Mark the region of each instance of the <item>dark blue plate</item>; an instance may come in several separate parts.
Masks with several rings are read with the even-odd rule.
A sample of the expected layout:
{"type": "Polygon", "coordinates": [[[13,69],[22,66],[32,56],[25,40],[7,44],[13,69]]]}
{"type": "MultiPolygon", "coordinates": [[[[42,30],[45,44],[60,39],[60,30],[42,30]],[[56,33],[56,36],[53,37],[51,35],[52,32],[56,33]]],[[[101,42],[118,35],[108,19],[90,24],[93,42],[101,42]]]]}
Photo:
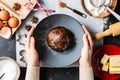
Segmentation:
{"type": "Polygon", "coordinates": [[[36,44],[36,48],[39,54],[40,58],[41,61],[47,64],[52,67],[64,67],[69,65],[73,63],[79,59],[81,52],[81,50],[83,46],[83,41],[82,39],[84,32],[82,28],[80,23],[72,17],[64,14],[56,14],[52,15],[43,19],[37,26],[33,34],[34,38],[35,36],[36,44]],[[53,50],[47,45],[46,40],[46,36],[49,30],[52,28],[56,27],[57,26],[62,26],[66,28],[72,32],[74,36],[75,40],[75,44],[72,46],[73,47],[62,52],[58,52],[53,50]]]}

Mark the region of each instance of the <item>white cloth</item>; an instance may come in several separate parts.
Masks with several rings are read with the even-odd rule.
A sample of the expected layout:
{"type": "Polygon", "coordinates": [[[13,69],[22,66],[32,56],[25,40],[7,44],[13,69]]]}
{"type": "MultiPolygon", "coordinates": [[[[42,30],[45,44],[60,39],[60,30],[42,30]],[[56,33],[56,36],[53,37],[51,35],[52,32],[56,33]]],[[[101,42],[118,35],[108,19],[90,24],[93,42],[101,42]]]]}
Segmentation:
{"type": "Polygon", "coordinates": [[[40,67],[29,67],[28,65],[26,73],[26,77],[25,80],[40,80],[40,67]]]}
{"type": "Polygon", "coordinates": [[[94,76],[92,67],[88,67],[90,68],[79,68],[79,80],[94,80],[94,76]]]}

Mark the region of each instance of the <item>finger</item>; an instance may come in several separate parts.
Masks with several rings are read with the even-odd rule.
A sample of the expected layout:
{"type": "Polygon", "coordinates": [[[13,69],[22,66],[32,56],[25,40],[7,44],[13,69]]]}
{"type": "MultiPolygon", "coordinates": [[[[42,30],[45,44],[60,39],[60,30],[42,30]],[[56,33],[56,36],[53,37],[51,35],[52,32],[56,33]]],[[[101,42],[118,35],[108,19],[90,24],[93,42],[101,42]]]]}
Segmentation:
{"type": "Polygon", "coordinates": [[[87,38],[87,34],[84,34],[83,36],[84,48],[85,46],[88,50],[89,46],[89,43],[87,38]]]}
{"type": "Polygon", "coordinates": [[[34,30],[34,28],[33,26],[27,36],[27,47],[30,47],[30,44],[31,40],[30,42],[32,34],[34,30]]]}
{"type": "Polygon", "coordinates": [[[82,27],[84,31],[87,35],[89,42],[90,47],[92,48],[93,44],[93,42],[91,36],[89,32],[85,26],[86,25],[82,25],[82,27]]]}
{"type": "Polygon", "coordinates": [[[30,48],[36,49],[35,48],[35,41],[34,37],[31,37],[30,48]]]}

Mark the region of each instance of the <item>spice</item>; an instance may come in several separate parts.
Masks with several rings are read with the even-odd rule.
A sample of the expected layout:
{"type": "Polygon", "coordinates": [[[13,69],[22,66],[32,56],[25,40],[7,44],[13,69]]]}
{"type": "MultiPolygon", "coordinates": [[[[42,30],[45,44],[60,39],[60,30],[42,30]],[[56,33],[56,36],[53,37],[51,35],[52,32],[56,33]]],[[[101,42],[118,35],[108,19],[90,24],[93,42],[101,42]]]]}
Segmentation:
{"type": "Polygon", "coordinates": [[[21,5],[18,3],[14,3],[13,9],[16,11],[19,11],[21,9],[21,5]]]}
{"type": "Polygon", "coordinates": [[[33,27],[30,25],[26,25],[25,28],[25,30],[30,31],[30,29],[33,27]]]}
{"type": "Polygon", "coordinates": [[[33,16],[33,19],[32,17],[31,22],[36,24],[37,23],[39,19],[37,17],[33,16]]]}

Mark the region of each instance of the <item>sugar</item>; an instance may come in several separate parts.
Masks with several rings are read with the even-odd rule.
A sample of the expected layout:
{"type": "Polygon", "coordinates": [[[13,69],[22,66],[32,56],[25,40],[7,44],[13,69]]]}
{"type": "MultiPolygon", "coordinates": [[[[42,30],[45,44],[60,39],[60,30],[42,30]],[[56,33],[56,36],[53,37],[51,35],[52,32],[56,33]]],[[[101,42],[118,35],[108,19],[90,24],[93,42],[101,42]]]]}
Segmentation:
{"type": "Polygon", "coordinates": [[[17,72],[17,67],[15,63],[9,60],[1,60],[0,63],[0,75],[4,74],[5,72],[5,74],[2,78],[1,80],[16,80],[17,74],[18,70],[17,72]]]}

